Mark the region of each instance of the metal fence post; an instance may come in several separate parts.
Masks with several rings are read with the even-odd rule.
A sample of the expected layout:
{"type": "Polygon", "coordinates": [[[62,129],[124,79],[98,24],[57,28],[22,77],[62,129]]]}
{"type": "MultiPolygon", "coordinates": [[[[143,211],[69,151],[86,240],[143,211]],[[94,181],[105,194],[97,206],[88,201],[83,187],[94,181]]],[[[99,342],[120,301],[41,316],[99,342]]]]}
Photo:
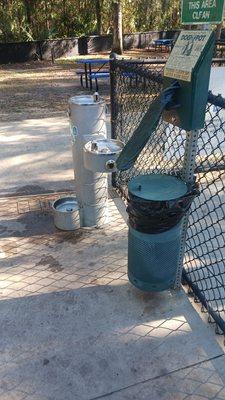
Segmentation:
{"type": "MultiPolygon", "coordinates": [[[[116,67],[115,69],[116,58],[116,54],[112,53],[110,56],[110,94],[111,114],[111,137],[112,139],[116,139],[116,125],[117,109],[116,88],[116,78],[115,73],[116,67]]],[[[112,173],[112,186],[115,187],[116,185],[116,172],[112,173]]]]}
{"type": "MultiPolygon", "coordinates": [[[[184,159],[181,177],[185,182],[191,183],[194,179],[195,163],[197,151],[197,145],[199,132],[198,130],[194,130],[186,133],[186,139],[184,159]]],[[[181,240],[178,265],[175,282],[174,289],[179,289],[181,286],[181,282],[183,266],[183,261],[185,252],[186,236],[188,226],[189,212],[187,212],[184,218],[182,223],[181,240]]]]}
{"type": "Polygon", "coordinates": [[[116,137],[116,116],[117,112],[116,111],[117,104],[116,97],[116,83],[115,70],[115,66],[116,56],[112,55],[110,58],[110,94],[111,114],[111,136],[114,140],[116,137]]]}

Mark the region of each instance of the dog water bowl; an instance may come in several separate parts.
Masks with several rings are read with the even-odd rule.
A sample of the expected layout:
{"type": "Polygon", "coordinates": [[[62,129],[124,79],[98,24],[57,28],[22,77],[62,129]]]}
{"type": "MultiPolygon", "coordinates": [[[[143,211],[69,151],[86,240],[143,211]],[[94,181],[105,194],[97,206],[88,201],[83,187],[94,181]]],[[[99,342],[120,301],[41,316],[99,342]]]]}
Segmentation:
{"type": "Polygon", "coordinates": [[[54,223],[57,228],[63,230],[75,230],[79,228],[80,228],[80,223],[79,206],[77,201],[75,197],[65,197],[57,200],[53,203],[52,208],[53,206],[54,223]]]}

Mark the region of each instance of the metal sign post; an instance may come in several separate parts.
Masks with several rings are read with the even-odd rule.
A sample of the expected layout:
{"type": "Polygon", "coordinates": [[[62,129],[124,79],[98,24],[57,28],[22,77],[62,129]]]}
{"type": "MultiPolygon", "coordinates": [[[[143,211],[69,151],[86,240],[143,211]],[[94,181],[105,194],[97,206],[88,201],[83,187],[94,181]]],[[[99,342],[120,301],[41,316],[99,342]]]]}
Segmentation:
{"type": "MultiPolygon", "coordinates": [[[[204,24],[205,30],[209,24],[218,24],[222,22],[224,13],[224,8],[225,0],[182,0],[181,11],[181,22],[185,25],[197,25],[204,24]]],[[[187,132],[185,151],[182,173],[182,179],[190,184],[194,179],[195,161],[197,149],[198,134],[199,130],[195,129],[187,132]]],[[[189,213],[187,213],[183,220],[181,237],[181,241],[179,259],[174,288],[181,288],[181,282],[183,265],[183,261],[185,250],[186,237],[188,225],[189,213]]],[[[185,61],[184,67],[186,70],[186,63],[185,61]]],[[[192,61],[191,57],[188,62],[192,61]]],[[[184,77],[180,78],[184,80],[184,77]]]]}
{"type": "MultiPolygon", "coordinates": [[[[164,69],[164,87],[168,87],[176,79],[179,83],[180,87],[176,94],[176,102],[180,105],[175,109],[169,109],[163,112],[163,120],[186,130],[186,141],[183,165],[181,176],[184,181],[191,184],[194,180],[195,162],[199,129],[203,128],[205,121],[205,113],[208,94],[208,89],[211,65],[214,48],[215,37],[213,32],[201,30],[199,31],[182,31],[179,36],[164,69]]],[[[187,213],[184,218],[182,223],[178,261],[174,284],[174,288],[181,288],[181,283],[182,273],[189,213],[187,213]]],[[[202,5],[203,0],[197,2],[202,5]]],[[[198,3],[193,1],[191,4],[198,3]]]]}
{"type": "MultiPolygon", "coordinates": [[[[186,141],[184,159],[182,172],[181,177],[184,181],[188,183],[192,183],[194,179],[195,163],[196,156],[197,152],[197,148],[198,136],[199,130],[194,130],[186,133],[186,141]]],[[[185,216],[182,223],[181,240],[180,248],[178,265],[174,287],[174,289],[179,289],[181,286],[181,282],[183,266],[183,262],[185,250],[186,236],[188,225],[189,215],[189,211],[185,216]]]]}

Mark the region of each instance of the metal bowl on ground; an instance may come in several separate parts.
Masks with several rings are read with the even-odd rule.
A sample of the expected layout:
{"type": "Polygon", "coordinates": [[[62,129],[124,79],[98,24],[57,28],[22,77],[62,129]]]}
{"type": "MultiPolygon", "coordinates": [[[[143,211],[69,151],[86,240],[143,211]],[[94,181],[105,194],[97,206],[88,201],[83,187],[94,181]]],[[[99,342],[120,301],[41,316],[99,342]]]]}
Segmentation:
{"type": "Polygon", "coordinates": [[[58,229],[67,231],[79,229],[80,227],[80,219],[79,206],[77,201],[75,197],[62,197],[64,198],[60,198],[53,202],[52,207],[53,208],[54,222],[55,225],[58,229]]]}

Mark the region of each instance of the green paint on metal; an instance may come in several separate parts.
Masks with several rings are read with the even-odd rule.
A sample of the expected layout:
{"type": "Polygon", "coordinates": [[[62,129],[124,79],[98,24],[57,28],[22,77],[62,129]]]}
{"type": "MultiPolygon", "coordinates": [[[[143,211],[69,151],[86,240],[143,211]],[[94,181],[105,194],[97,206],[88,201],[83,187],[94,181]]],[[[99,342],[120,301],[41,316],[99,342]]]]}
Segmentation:
{"type": "Polygon", "coordinates": [[[179,86],[176,81],[172,81],[170,87],[168,86],[153,100],[151,102],[147,111],[144,115],[142,119],[129,140],[124,147],[118,158],[116,162],[117,169],[123,171],[128,169],[132,167],[153,133],[157,127],[160,118],[163,111],[167,105],[173,103],[173,98],[175,93],[179,86]]]}
{"type": "Polygon", "coordinates": [[[183,0],[182,3],[181,20],[182,24],[216,24],[222,22],[223,18],[224,6],[224,0],[183,0]]]}
{"type": "MultiPolygon", "coordinates": [[[[181,221],[171,228],[159,233],[146,233],[133,228],[129,216],[128,253],[128,276],[131,283],[140,289],[146,291],[160,291],[168,289],[174,285],[179,258],[179,252],[181,236],[181,221]]],[[[134,196],[140,202],[140,206],[144,206],[145,201],[150,201],[150,203],[161,202],[166,205],[169,200],[173,201],[180,198],[186,194],[188,190],[186,183],[177,177],[163,174],[150,174],[148,175],[141,175],[134,178],[128,183],[128,191],[130,196],[134,196]]],[[[148,220],[149,227],[152,231],[162,224],[162,215],[157,211],[152,219],[148,220]]],[[[168,214],[171,209],[168,208],[168,214]]]]}
{"type": "Polygon", "coordinates": [[[170,87],[175,78],[179,83],[180,87],[176,92],[174,96],[175,103],[181,105],[174,109],[164,110],[163,115],[163,120],[188,131],[204,128],[205,121],[205,113],[208,95],[209,80],[213,53],[215,44],[215,33],[205,30],[193,31],[184,30],[180,34],[167,62],[164,71],[164,87],[170,87]]]}
{"type": "Polygon", "coordinates": [[[162,291],[170,288],[174,285],[179,258],[179,253],[181,234],[181,222],[173,228],[165,232],[157,234],[147,234],[139,232],[130,227],[129,226],[128,243],[128,276],[131,283],[142,291],[162,291]]]}
{"type": "Polygon", "coordinates": [[[148,175],[141,175],[134,178],[129,182],[128,187],[129,192],[134,195],[139,197],[140,199],[158,201],[166,201],[170,200],[177,199],[183,196],[187,193],[187,187],[186,183],[176,177],[162,174],[150,174],[148,175]]]}

